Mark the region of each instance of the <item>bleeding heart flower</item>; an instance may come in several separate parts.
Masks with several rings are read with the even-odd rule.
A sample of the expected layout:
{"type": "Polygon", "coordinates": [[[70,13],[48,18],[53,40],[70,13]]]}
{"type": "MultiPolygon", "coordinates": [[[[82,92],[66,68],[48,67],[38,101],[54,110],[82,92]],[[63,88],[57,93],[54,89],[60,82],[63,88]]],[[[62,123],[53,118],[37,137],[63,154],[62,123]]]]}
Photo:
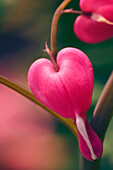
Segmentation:
{"type": "Polygon", "coordinates": [[[99,138],[90,125],[87,120],[86,114],[91,104],[92,94],[94,81],[94,77],[92,65],[87,56],[81,51],[75,48],[64,48],[58,53],[57,58],[57,62],[59,69],[58,71],[55,71],[53,65],[50,60],[46,59],[39,59],[32,64],[29,71],[28,75],[28,79],[30,87],[35,97],[42,103],[63,117],[72,119],[77,127],[78,133],[79,144],[81,152],[85,158],[91,161],[100,158],[102,151],[102,144],[99,138]]]}
{"type": "Polygon", "coordinates": [[[83,15],[78,16],[75,21],[74,26],[74,31],[75,33],[78,37],[81,40],[88,43],[98,43],[106,40],[113,37],[113,0],[80,0],[80,7],[83,12],[83,15]]]}

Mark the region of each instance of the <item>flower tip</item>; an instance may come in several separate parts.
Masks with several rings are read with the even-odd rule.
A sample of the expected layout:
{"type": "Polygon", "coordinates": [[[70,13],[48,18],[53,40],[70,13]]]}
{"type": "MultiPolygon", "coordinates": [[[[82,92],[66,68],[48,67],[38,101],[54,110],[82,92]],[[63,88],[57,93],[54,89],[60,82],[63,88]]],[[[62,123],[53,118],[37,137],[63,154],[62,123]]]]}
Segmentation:
{"type": "Polygon", "coordinates": [[[80,150],[82,154],[87,160],[92,161],[97,160],[95,159],[100,159],[101,155],[102,155],[103,149],[102,143],[100,139],[96,133],[94,131],[87,120],[87,117],[84,119],[76,114],[76,124],[78,132],[78,137],[80,150]]]}

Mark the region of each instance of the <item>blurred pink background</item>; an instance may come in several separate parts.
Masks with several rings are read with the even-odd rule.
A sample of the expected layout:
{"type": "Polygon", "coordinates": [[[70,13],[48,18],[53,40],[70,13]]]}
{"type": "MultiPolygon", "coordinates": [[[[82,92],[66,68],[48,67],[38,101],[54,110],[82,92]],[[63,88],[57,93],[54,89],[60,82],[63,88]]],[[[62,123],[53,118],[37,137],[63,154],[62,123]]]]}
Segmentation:
{"type": "MultiPolygon", "coordinates": [[[[66,145],[64,139],[57,134],[55,134],[54,125],[54,121],[53,117],[47,112],[42,109],[35,104],[30,101],[16,92],[0,84],[0,140],[0,166],[3,168],[24,170],[53,170],[58,169],[66,164],[67,153],[65,149],[66,145]]],[[[17,80],[17,82],[21,82],[21,80],[17,80]]]]}

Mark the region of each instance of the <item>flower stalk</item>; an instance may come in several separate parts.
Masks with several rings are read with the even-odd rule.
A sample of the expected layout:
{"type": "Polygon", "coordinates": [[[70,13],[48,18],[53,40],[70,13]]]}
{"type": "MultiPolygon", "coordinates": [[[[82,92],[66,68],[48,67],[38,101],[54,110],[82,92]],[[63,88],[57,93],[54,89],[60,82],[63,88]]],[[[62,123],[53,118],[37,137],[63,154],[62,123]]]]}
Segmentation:
{"type": "Polygon", "coordinates": [[[103,142],[106,132],[107,129],[111,119],[113,115],[113,72],[112,72],[104,88],[98,101],[96,106],[90,123],[93,128],[101,139],[103,142]]]}
{"type": "Polygon", "coordinates": [[[63,15],[65,13],[67,13],[78,14],[81,15],[85,13],[83,11],[73,10],[73,8],[69,9],[62,10],[63,15]]]}
{"type": "Polygon", "coordinates": [[[45,50],[43,51],[47,52],[53,65],[55,71],[58,72],[59,70],[59,68],[56,61],[51,52],[49,48],[48,49],[47,41],[45,44],[45,50]]]}
{"type": "Polygon", "coordinates": [[[51,47],[51,52],[54,58],[56,58],[57,54],[56,45],[56,38],[57,28],[58,22],[62,14],[62,10],[69,4],[70,1],[71,3],[71,0],[64,0],[61,4],[56,10],[53,17],[52,21],[51,30],[51,45],[50,43],[51,47]]]}

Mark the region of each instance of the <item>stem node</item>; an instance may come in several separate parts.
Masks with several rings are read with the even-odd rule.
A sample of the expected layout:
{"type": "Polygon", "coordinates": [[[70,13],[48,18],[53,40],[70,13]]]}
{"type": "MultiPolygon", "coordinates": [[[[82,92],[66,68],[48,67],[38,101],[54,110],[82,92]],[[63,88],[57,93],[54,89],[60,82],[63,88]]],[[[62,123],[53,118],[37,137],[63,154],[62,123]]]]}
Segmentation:
{"type": "Polygon", "coordinates": [[[48,53],[49,56],[54,67],[54,69],[57,73],[59,70],[59,68],[50,50],[48,47],[47,42],[45,42],[45,50],[44,51],[48,53]]]}

